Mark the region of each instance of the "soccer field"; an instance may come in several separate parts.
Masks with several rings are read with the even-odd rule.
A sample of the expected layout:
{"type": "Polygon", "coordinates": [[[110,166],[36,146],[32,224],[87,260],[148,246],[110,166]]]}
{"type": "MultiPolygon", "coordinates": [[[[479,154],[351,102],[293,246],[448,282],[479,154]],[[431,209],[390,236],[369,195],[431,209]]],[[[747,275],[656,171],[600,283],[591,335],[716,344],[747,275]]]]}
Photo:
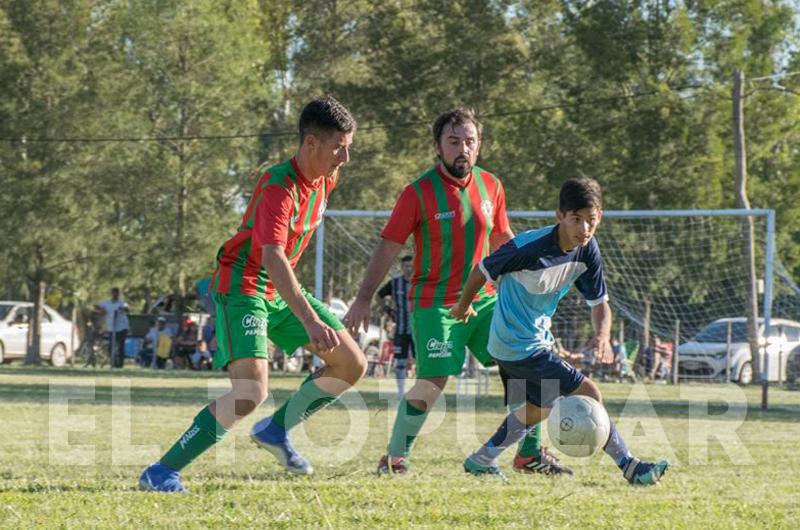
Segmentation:
{"type": "MultiPolygon", "coordinates": [[[[252,445],[247,435],[250,425],[274,408],[271,402],[238,426],[216,450],[204,455],[183,473],[189,495],[168,495],[138,492],[138,474],[180,435],[203,404],[226,389],[225,375],[146,371],[130,368],[111,376],[106,371],[34,369],[2,365],[0,375],[0,528],[64,527],[266,527],[369,528],[398,527],[709,528],[798,528],[800,524],[800,488],[796,473],[800,462],[800,392],[772,390],[770,412],[761,412],[758,388],[608,384],[601,385],[610,413],[635,454],[644,458],[668,457],[674,465],[657,488],[630,488],[607,457],[595,456],[587,462],[564,458],[577,469],[572,479],[517,475],[510,471],[510,451],[500,462],[509,475],[509,483],[466,475],[460,466],[465,456],[496,428],[504,414],[499,380],[492,379],[490,396],[476,401],[468,396],[457,397],[452,383],[444,407],[435,412],[417,442],[408,476],[378,477],[374,468],[386,445],[395,404],[393,380],[365,379],[345,401],[310,418],[306,431],[294,434],[295,444],[317,469],[313,478],[286,476],[268,453],[252,445]]],[[[282,402],[301,380],[276,374],[270,381],[275,400],[282,402]]]]}

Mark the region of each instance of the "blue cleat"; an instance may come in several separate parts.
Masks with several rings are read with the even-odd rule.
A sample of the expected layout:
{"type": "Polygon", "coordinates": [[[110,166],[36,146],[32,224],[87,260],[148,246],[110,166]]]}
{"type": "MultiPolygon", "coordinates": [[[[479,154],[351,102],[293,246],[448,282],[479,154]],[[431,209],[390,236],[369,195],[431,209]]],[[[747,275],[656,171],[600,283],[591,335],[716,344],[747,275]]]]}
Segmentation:
{"type": "Polygon", "coordinates": [[[622,469],[625,479],[632,485],[637,485],[648,486],[658,484],[669,466],[668,461],[664,460],[657,463],[653,463],[643,462],[634,457],[624,465],[622,469]]]}
{"type": "Polygon", "coordinates": [[[145,491],[153,491],[169,493],[186,493],[187,491],[180,481],[180,473],[173,469],[160,463],[156,463],[148,467],[142,474],[139,480],[139,489],[145,491]]]}
{"type": "Polygon", "coordinates": [[[299,475],[313,475],[313,468],[309,462],[292,446],[287,433],[285,429],[276,424],[271,421],[271,417],[266,417],[255,424],[251,432],[251,438],[254,443],[272,453],[283,467],[290,472],[299,475]]]}
{"type": "Polygon", "coordinates": [[[463,463],[464,471],[473,475],[478,476],[486,475],[495,476],[505,483],[508,483],[508,479],[500,468],[496,464],[482,465],[476,462],[469,456],[463,463]]]}

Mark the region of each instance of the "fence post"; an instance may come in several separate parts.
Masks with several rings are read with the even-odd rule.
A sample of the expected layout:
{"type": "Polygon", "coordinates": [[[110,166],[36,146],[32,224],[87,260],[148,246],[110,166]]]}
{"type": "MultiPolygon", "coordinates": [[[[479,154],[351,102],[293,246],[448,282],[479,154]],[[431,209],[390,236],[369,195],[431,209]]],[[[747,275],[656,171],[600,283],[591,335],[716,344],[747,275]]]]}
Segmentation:
{"type": "Polygon", "coordinates": [[[678,349],[680,341],[680,321],[679,319],[675,321],[674,335],[673,348],[672,371],[672,384],[677,385],[679,381],[679,371],[678,367],[679,363],[679,356],[678,349]]]}
{"type": "Polygon", "coordinates": [[[324,245],[325,223],[325,216],[323,215],[316,231],[315,250],[315,286],[314,295],[318,300],[323,301],[323,275],[324,245]]]}
{"type": "Polygon", "coordinates": [[[732,338],[732,321],[728,321],[727,326],[726,351],[726,383],[731,382],[731,360],[732,338]]]}

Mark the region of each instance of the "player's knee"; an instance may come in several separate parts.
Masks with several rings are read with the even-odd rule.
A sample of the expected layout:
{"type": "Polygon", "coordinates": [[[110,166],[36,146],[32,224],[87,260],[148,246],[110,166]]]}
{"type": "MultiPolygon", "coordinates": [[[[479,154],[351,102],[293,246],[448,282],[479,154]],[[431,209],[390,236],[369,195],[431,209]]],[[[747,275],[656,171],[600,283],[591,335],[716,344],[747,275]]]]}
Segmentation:
{"type": "Polygon", "coordinates": [[[601,393],[599,388],[595,382],[588,378],[584,378],[576,393],[590,397],[601,403],[603,402],[601,393]]]}
{"type": "Polygon", "coordinates": [[[356,380],[360,380],[366,374],[368,363],[365,355],[359,352],[353,365],[354,373],[356,380]]]}
{"type": "Polygon", "coordinates": [[[239,389],[235,394],[235,412],[237,416],[242,417],[249,415],[254,411],[265,401],[268,396],[268,390],[266,385],[252,384],[243,389],[239,389]]]}

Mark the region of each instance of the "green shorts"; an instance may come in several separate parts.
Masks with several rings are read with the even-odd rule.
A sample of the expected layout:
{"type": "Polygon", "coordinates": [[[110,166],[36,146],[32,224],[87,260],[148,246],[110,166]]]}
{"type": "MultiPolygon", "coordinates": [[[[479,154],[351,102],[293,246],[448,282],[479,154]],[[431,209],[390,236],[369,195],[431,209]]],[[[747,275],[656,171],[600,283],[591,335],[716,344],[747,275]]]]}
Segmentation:
{"type": "Polygon", "coordinates": [[[457,375],[462,372],[467,346],[476,358],[486,367],[495,364],[487,349],[492,315],[497,300],[497,296],[489,296],[472,303],[478,315],[470,318],[467,323],[456,320],[449,315],[449,308],[439,307],[416,309],[412,312],[412,333],[417,355],[417,378],[424,378],[457,375]]]}
{"type": "MultiPolygon", "coordinates": [[[[260,296],[237,294],[214,294],[216,312],[216,332],[218,348],[214,356],[213,364],[215,368],[222,368],[234,360],[244,358],[269,358],[267,342],[268,339],[287,354],[291,354],[299,347],[309,344],[309,338],[302,324],[281,297],[276,295],[274,300],[270,301],[260,296]]],[[[323,303],[304,291],[306,299],[323,322],[337,331],[345,329],[343,325],[323,303]]]]}

